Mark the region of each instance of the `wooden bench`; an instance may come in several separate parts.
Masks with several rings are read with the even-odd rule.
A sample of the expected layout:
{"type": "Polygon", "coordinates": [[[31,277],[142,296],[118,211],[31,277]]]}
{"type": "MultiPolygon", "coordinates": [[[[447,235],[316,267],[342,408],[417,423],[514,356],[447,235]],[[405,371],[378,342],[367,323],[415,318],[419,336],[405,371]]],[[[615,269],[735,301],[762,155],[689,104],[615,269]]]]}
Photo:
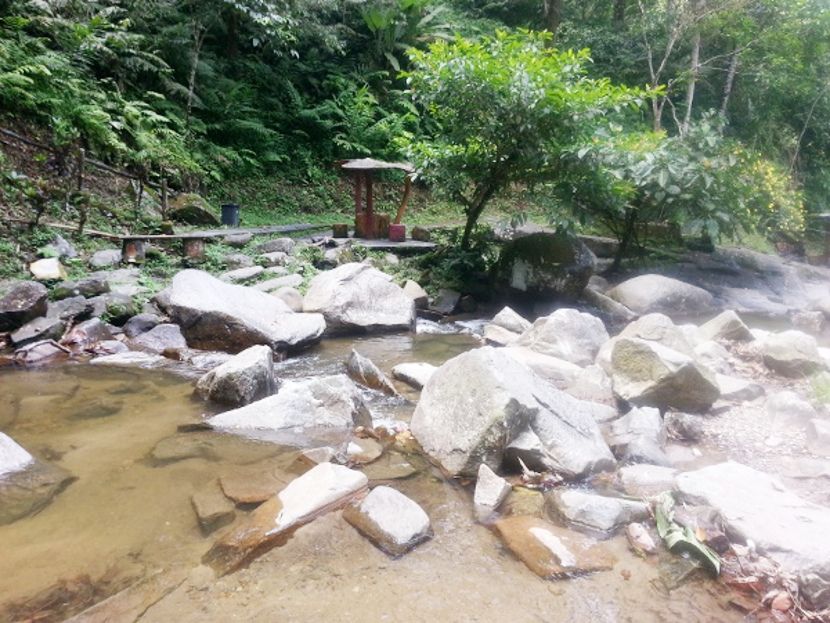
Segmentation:
{"type": "Polygon", "coordinates": [[[191,260],[201,260],[204,256],[204,247],[206,242],[218,238],[223,238],[229,235],[249,233],[253,235],[280,233],[284,234],[327,229],[329,225],[317,225],[305,223],[300,224],[251,228],[217,229],[190,232],[179,234],[130,234],[119,237],[122,244],[122,262],[132,264],[144,263],[147,242],[156,242],[160,243],[182,241],[184,257],[191,260]]]}

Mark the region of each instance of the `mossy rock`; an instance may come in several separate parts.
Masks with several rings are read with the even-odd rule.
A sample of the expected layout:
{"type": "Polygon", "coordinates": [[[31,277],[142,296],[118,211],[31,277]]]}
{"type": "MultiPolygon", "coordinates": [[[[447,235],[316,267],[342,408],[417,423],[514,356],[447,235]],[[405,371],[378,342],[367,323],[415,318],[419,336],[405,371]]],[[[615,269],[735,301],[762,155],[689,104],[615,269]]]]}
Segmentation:
{"type": "Polygon", "coordinates": [[[170,210],[168,214],[168,218],[173,221],[184,224],[198,226],[220,226],[220,219],[212,212],[210,206],[207,201],[198,194],[190,193],[184,193],[179,195],[170,202],[170,210]]]}
{"type": "Polygon", "coordinates": [[[573,299],[579,296],[586,286],[594,270],[596,259],[594,255],[580,239],[563,232],[553,232],[541,231],[522,236],[507,243],[502,250],[498,266],[499,282],[510,290],[548,299],[561,298],[573,299]]]}

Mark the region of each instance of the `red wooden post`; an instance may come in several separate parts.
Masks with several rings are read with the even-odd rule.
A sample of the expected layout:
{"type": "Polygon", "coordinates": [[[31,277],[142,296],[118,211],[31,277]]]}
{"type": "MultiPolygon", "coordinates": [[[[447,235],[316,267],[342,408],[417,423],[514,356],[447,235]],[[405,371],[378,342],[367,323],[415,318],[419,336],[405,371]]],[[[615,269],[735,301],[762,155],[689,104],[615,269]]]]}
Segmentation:
{"type": "Polygon", "coordinates": [[[366,237],[371,239],[375,237],[375,222],[373,198],[373,175],[371,171],[367,171],[366,174],[366,237]]]}

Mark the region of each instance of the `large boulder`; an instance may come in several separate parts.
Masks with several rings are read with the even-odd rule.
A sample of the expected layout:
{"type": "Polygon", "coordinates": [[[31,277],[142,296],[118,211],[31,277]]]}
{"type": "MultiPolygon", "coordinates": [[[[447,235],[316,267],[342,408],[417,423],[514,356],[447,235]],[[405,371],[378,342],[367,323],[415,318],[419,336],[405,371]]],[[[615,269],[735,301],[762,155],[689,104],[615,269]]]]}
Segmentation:
{"type": "Polygon", "coordinates": [[[273,354],[269,346],[257,345],[248,348],[202,376],[196,386],[196,392],[205,399],[234,406],[246,405],[274,393],[277,385],[273,368],[273,354]]]}
{"type": "Polygon", "coordinates": [[[614,392],[622,399],[639,406],[650,406],[662,409],[672,408],[683,411],[706,412],[718,398],[720,391],[714,374],[689,356],[651,341],[623,337],[615,343],[612,355],[612,377],[614,392]]]}
{"type": "Polygon", "coordinates": [[[820,354],[815,338],[797,330],[790,330],[779,333],[769,334],[761,343],[761,351],[765,365],[773,371],[784,376],[793,377],[805,376],[825,368],[826,364],[820,354]]]}
{"type": "Polygon", "coordinates": [[[611,358],[615,344],[621,338],[634,338],[654,342],[679,352],[690,357],[694,355],[693,347],[682,329],[678,326],[667,316],[661,313],[651,313],[643,316],[627,325],[618,335],[604,343],[598,352],[596,360],[597,364],[605,370],[610,373],[611,369],[611,358]]]}
{"type": "Polygon", "coordinates": [[[201,226],[219,226],[220,222],[216,215],[212,212],[209,203],[199,195],[194,193],[181,193],[170,201],[170,210],[167,217],[172,221],[190,225],[201,226]]]}
{"type": "Polygon", "coordinates": [[[158,302],[181,328],[189,346],[209,350],[223,350],[229,352],[238,352],[253,345],[263,344],[280,351],[297,349],[319,341],[325,328],[325,321],[320,314],[294,313],[279,299],[249,287],[227,284],[202,271],[189,269],[177,273],[164,296],[157,297],[158,302]]]}
{"type": "Polygon", "coordinates": [[[499,279],[512,291],[534,297],[575,299],[582,293],[594,271],[596,260],[595,256],[581,240],[565,233],[540,231],[519,237],[505,244],[501,253],[498,266],[499,279]]]}
{"type": "Polygon", "coordinates": [[[45,286],[39,283],[30,281],[26,281],[14,284],[0,300],[0,332],[12,331],[22,326],[31,320],[47,313],[47,306],[48,292],[45,286]]]}
{"type": "Polygon", "coordinates": [[[348,263],[318,275],[312,280],[304,299],[303,305],[306,312],[322,313],[325,318],[328,333],[369,332],[412,329],[415,321],[415,303],[399,286],[394,283],[391,276],[362,263],[348,263]]]}
{"type": "Polygon", "coordinates": [[[475,476],[482,462],[495,470],[501,464],[505,448],[525,430],[530,430],[540,439],[554,470],[568,477],[577,477],[612,467],[614,460],[589,410],[579,401],[547,384],[528,368],[501,350],[485,346],[460,355],[448,361],[435,372],[423,389],[411,422],[411,430],[425,451],[451,475],[475,476]]]}
{"type": "Polygon", "coordinates": [[[772,558],[785,572],[799,575],[803,595],[818,609],[830,607],[830,541],[827,537],[827,529],[830,524],[830,509],[804,500],[781,485],[779,481],[767,474],[738,463],[730,461],[677,475],[676,487],[685,502],[714,507],[718,512],[732,540],[744,542],[751,540],[760,552],[772,558]]]}
{"type": "Polygon", "coordinates": [[[371,416],[364,404],[357,386],[344,374],[300,380],[285,381],[276,394],[239,408],[211,417],[207,422],[216,429],[233,431],[257,430],[272,431],[301,427],[316,428],[348,428],[354,426],[371,427],[371,416]]]}
{"type": "Polygon", "coordinates": [[[705,339],[710,340],[751,341],[754,339],[749,329],[736,312],[731,310],[727,310],[700,326],[699,330],[705,339]]]}
{"type": "Polygon", "coordinates": [[[530,328],[526,330],[513,345],[528,348],[542,354],[558,358],[580,366],[586,366],[593,363],[601,346],[610,338],[601,319],[589,314],[566,308],[557,310],[548,316],[537,319],[530,328]]]}
{"type": "Polygon", "coordinates": [[[646,274],[624,281],[609,291],[608,296],[639,314],[659,312],[672,316],[692,315],[711,311],[714,306],[714,297],[706,290],[679,280],[656,274],[646,274]]]}

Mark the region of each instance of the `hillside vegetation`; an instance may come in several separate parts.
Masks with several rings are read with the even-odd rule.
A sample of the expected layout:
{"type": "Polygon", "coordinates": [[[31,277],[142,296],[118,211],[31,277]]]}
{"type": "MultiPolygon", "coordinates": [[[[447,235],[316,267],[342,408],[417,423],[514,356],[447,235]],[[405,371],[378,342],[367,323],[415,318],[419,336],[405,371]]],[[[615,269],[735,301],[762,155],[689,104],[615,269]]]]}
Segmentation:
{"type": "Polygon", "coordinates": [[[71,171],[78,148],[155,184],[165,177],[173,190],[197,191],[215,200],[241,200],[263,220],[280,213],[327,212],[347,205],[348,189],[336,184],[335,162],[364,155],[414,161],[427,188],[467,213],[468,234],[490,200],[507,196],[514,206],[533,208],[561,225],[601,229],[631,243],[637,222],[669,220],[710,240],[754,231],[775,242],[798,243],[809,225],[809,214],[826,211],[830,188],[830,11],[822,0],[492,0],[7,0],[0,2],[0,104],[5,127],[26,128],[56,148],[57,155],[38,155],[44,167],[27,172],[15,150],[6,149],[0,200],[12,211],[78,214],[80,204],[96,205],[95,198],[72,192],[71,171]]]}

